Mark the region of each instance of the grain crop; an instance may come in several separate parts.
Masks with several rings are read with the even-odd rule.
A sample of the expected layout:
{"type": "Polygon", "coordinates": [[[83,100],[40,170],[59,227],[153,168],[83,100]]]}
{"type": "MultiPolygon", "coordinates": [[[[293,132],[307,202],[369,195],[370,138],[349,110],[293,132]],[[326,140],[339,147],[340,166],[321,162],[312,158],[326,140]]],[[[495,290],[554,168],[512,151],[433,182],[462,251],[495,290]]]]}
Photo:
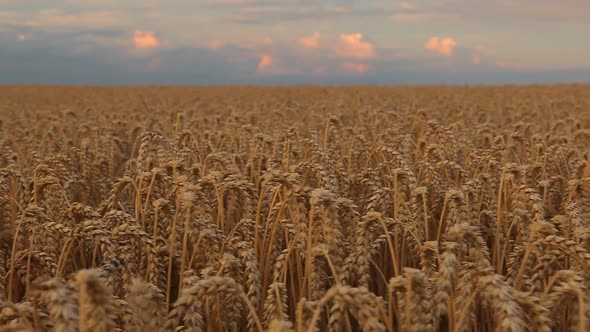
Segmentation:
{"type": "Polygon", "coordinates": [[[295,331],[579,331],[590,331],[590,85],[560,85],[556,86],[453,87],[304,87],[82,87],[0,86],[0,331],[295,331]]]}

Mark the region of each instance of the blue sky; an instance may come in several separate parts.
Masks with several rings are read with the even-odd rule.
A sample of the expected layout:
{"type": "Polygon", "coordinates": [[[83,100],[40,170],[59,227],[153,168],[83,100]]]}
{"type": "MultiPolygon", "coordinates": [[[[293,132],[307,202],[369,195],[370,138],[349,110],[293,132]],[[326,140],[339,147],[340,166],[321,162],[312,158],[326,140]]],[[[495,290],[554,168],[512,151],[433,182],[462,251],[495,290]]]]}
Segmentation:
{"type": "Polygon", "coordinates": [[[590,0],[522,0],[518,1],[446,0],[422,0],[412,1],[378,0],[357,1],[313,0],[143,0],[88,0],[84,1],[66,0],[0,0],[0,83],[101,84],[365,84],[413,84],[420,83],[479,84],[578,82],[590,82],[590,0]]]}

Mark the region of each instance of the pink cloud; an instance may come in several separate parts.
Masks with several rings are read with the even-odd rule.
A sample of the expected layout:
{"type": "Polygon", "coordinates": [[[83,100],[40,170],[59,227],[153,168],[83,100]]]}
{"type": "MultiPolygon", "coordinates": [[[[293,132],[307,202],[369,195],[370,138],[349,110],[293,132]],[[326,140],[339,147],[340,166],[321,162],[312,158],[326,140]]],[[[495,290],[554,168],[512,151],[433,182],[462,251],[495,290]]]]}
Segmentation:
{"type": "Polygon", "coordinates": [[[436,52],[442,55],[450,57],[453,53],[455,47],[458,43],[452,38],[448,37],[440,39],[437,37],[431,37],[425,45],[425,48],[436,52]]]}
{"type": "Polygon", "coordinates": [[[273,64],[273,60],[271,56],[269,55],[265,54],[263,55],[262,55],[257,67],[257,70],[260,71],[264,71],[266,70],[273,64]]]}
{"type": "Polygon", "coordinates": [[[32,37],[32,35],[30,34],[19,34],[18,36],[18,40],[21,41],[26,41],[31,39],[32,37]]]}
{"type": "Polygon", "coordinates": [[[336,54],[343,57],[347,57],[361,59],[369,59],[375,57],[375,48],[373,44],[367,41],[363,41],[364,36],[360,33],[356,33],[354,34],[344,34],[340,35],[339,42],[335,49],[336,54]]]}
{"type": "Polygon", "coordinates": [[[276,56],[271,53],[263,53],[259,56],[259,60],[257,66],[257,73],[265,75],[290,75],[295,74],[300,72],[302,68],[295,66],[286,66],[282,63],[281,58],[276,56]]]}
{"type": "Polygon", "coordinates": [[[157,38],[153,32],[137,30],[135,30],[134,33],[133,43],[136,48],[141,49],[145,49],[156,48],[162,45],[162,42],[157,38]]]}
{"type": "Polygon", "coordinates": [[[207,48],[212,49],[217,49],[223,47],[225,44],[225,42],[221,40],[215,39],[217,40],[212,40],[207,43],[207,48]]]}
{"type": "Polygon", "coordinates": [[[476,55],[473,55],[472,58],[472,63],[475,64],[479,64],[481,63],[481,59],[480,56],[476,55]]]}
{"type": "MultiPolygon", "coordinates": [[[[324,75],[342,73],[365,73],[371,70],[370,61],[376,58],[376,46],[365,38],[363,34],[359,33],[335,35],[325,35],[317,32],[311,34],[300,36],[290,41],[280,40],[276,42],[269,38],[230,42],[231,45],[239,46],[244,57],[256,57],[257,63],[256,67],[259,74],[270,75],[307,74],[324,75]],[[298,54],[297,62],[289,54],[298,54]]],[[[209,48],[217,46],[217,42],[209,42],[209,48]]],[[[221,53],[228,57],[230,50],[228,49],[221,53]]]]}
{"type": "Polygon", "coordinates": [[[360,74],[367,72],[369,68],[367,64],[359,63],[346,62],[341,64],[341,67],[346,70],[349,71],[360,74]]]}
{"type": "Polygon", "coordinates": [[[321,36],[319,33],[315,32],[313,35],[309,36],[303,36],[298,39],[299,44],[303,47],[306,48],[315,48],[319,47],[319,41],[321,36]]]}

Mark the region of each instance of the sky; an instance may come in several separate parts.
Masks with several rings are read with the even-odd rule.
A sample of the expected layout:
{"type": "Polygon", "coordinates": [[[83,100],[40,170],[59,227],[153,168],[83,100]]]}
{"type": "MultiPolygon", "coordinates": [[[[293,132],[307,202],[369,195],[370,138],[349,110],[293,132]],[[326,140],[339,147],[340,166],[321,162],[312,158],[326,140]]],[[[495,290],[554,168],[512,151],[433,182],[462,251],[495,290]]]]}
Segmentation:
{"type": "Polygon", "coordinates": [[[103,85],[154,84],[214,85],[241,84],[506,84],[590,82],[590,0],[365,0],[90,0],[0,0],[0,84],[98,84],[103,85]]]}

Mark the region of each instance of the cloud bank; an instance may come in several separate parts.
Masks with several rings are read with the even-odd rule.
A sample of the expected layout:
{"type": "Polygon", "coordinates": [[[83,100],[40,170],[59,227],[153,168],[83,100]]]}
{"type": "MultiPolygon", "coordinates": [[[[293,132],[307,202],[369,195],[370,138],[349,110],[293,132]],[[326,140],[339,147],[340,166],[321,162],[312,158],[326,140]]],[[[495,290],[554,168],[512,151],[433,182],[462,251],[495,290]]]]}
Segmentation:
{"type": "Polygon", "coordinates": [[[377,84],[424,83],[522,83],[590,81],[590,45],[581,43],[590,27],[590,2],[578,0],[565,0],[561,2],[524,0],[517,2],[501,0],[493,2],[458,0],[439,0],[397,1],[369,0],[360,4],[352,1],[272,0],[205,0],[191,3],[181,0],[124,1],[90,1],[57,0],[49,4],[40,0],[21,1],[0,0],[0,83],[113,84],[254,84],[297,83],[340,84],[373,83],[377,84]],[[510,33],[505,26],[519,27],[519,34],[510,33]],[[486,25],[486,31],[477,31],[477,26],[486,25]]]}

